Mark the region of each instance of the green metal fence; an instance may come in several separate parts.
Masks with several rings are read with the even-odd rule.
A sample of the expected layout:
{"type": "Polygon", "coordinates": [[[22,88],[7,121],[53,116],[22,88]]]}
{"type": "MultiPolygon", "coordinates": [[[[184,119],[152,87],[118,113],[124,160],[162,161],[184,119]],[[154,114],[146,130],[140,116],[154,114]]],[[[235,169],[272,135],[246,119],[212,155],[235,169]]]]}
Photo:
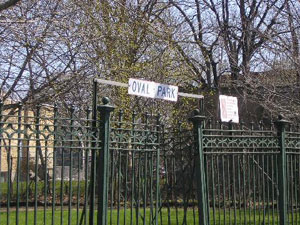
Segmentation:
{"type": "Polygon", "coordinates": [[[68,113],[61,113],[57,107],[38,107],[33,110],[26,109],[20,105],[17,110],[12,110],[1,104],[0,121],[0,181],[0,224],[18,224],[22,225],[26,224],[87,224],[88,216],[85,212],[89,208],[88,203],[91,172],[91,152],[97,150],[98,140],[92,127],[91,112],[87,110],[85,119],[80,119],[76,118],[76,109],[72,107],[68,113]]]}
{"type": "Polygon", "coordinates": [[[84,113],[72,106],[67,113],[56,107],[39,107],[33,110],[28,110],[20,105],[17,110],[12,111],[1,104],[0,125],[0,224],[9,225],[37,224],[100,225],[114,224],[155,225],[190,225],[269,224],[275,225],[300,224],[300,157],[300,134],[299,127],[293,127],[282,119],[267,127],[251,124],[248,129],[244,124],[237,124],[214,122],[196,113],[191,119],[191,123],[183,123],[166,127],[160,115],[140,114],[134,112],[130,115],[115,111],[105,97],[103,103],[92,111],[88,110],[84,113]]]}
{"type": "Polygon", "coordinates": [[[242,124],[234,125],[230,123],[224,124],[219,122],[215,123],[210,120],[200,120],[201,127],[197,131],[202,135],[201,140],[197,140],[200,144],[199,151],[203,153],[206,178],[205,182],[207,198],[207,203],[209,210],[210,224],[299,224],[299,203],[297,197],[299,193],[299,145],[300,141],[299,136],[295,129],[282,119],[281,119],[265,128],[261,123],[256,127],[252,123],[249,129],[242,124]],[[285,131],[288,127],[289,132],[285,131]]]}

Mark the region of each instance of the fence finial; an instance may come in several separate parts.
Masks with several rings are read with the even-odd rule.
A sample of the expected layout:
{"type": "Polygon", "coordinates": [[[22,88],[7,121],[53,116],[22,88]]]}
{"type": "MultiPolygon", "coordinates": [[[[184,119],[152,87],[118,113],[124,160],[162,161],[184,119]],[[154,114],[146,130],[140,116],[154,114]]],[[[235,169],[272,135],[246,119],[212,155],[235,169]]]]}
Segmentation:
{"type": "Polygon", "coordinates": [[[200,115],[200,110],[199,109],[195,109],[193,112],[194,116],[199,115],[200,115]]]}
{"type": "Polygon", "coordinates": [[[107,97],[103,97],[102,100],[103,105],[108,105],[110,103],[110,99],[107,97]]]}
{"type": "Polygon", "coordinates": [[[278,130],[281,130],[285,128],[286,126],[287,125],[291,123],[291,122],[285,119],[284,118],[280,113],[278,116],[278,120],[274,122],[275,125],[278,130]]]}
{"type": "Polygon", "coordinates": [[[202,123],[206,118],[203,114],[202,116],[201,113],[199,109],[195,109],[194,111],[193,109],[192,117],[189,118],[189,122],[190,120],[193,124],[194,122],[194,125],[198,123],[202,123]]]}

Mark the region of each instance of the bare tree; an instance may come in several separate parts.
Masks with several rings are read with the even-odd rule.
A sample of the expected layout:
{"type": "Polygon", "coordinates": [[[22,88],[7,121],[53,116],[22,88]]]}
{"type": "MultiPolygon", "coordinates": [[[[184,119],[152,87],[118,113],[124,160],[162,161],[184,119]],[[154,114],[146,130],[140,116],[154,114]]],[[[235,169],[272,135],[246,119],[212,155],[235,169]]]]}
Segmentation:
{"type": "Polygon", "coordinates": [[[266,115],[274,115],[275,118],[279,113],[289,119],[298,121],[299,113],[299,53],[299,22],[299,9],[300,5],[298,1],[287,1],[284,8],[280,13],[277,20],[279,24],[273,26],[272,31],[275,35],[263,44],[263,50],[259,50],[260,56],[260,63],[264,65],[262,72],[250,75],[248,77],[246,85],[244,86],[247,90],[249,99],[260,104],[265,112],[265,117],[269,117],[266,115]]]}
{"type": "Polygon", "coordinates": [[[217,67],[218,61],[216,54],[218,48],[219,38],[219,33],[211,29],[212,24],[208,22],[208,20],[205,16],[206,11],[201,2],[197,0],[191,1],[178,1],[170,0],[170,4],[178,11],[182,18],[178,18],[177,26],[175,25],[182,34],[179,35],[178,33],[173,35],[172,39],[172,43],[176,48],[194,75],[195,81],[200,82],[202,86],[214,87],[218,86],[219,76],[217,67]],[[182,33],[188,33],[185,35],[182,33]]]}
{"type": "MultiPolygon", "coordinates": [[[[67,1],[24,1],[8,9],[1,12],[0,31],[0,58],[1,72],[0,79],[1,97],[5,104],[4,110],[8,111],[7,115],[16,115],[19,103],[23,103],[26,109],[31,111],[36,117],[35,106],[45,103],[52,103],[58,100],[67,94],[71,88],[78,88],[77,84],[79,80],[84,80],[85,73],[81,73],[82,69],[77,57],[81,44],[79,39],[73,34],[76,33],[76,27],[70,26],[69,19],[78,19],[73,6],[67,1]]],[[[40,162],[42,168],[46,168],[45,154],[41,148],[40,137],[36,142],[40,162]]],[[[7,116],[3,116],[1,122],[10,118],[7,116]]]]}
{"type": "MultiPolygon", "coordinates": [[[[0,36],[1,46],[1,88],[3,101],[9,99],[15,102],[20,102],[33,104],[40,103],[46,103],[66,93],[72,86],[70,82],[74,77],[79,75],[80,68],[76,64],[76,59],[81,45],[80,41],[73,42],[75,29],[70,27],[68,23],[70,16],[76,17],[76,14],[72,14],[68,4],[60,1],[32,1],[29,3],[21,3],[3,13],[0,25],[1,32],[0,36]]],[[[15,107],[12,103],[11,107],[15,107]]]]}

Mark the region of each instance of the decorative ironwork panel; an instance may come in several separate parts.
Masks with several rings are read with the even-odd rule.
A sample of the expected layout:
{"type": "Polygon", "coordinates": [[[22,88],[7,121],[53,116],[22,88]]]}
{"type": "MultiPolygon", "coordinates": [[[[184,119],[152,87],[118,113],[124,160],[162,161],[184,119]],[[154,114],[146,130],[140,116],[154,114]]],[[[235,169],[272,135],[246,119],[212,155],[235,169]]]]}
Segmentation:
{"type": "Polygon", "coordinates": [[[288,152],[299,152],[300,148],[300,133],[296,132],[286,132],[286,141],[285,145],[288,152]]]}
{"type": "Polygon", "coordinates": [[[239,151],[243,150],[253,152],[251,151],[268,150],[273,150],[277,151],[279,148],[278,138],[272,132],[260,131],[254,131],[248,132],[250,131],[236,130],[232,131],[226,130],[227,131],[221,130],[210,130],[206,129],[203,136],[203,146],[206,151],[212,151],[215,149],[222,149],[226,151],[229,150],[235,151],[239,151]]]}

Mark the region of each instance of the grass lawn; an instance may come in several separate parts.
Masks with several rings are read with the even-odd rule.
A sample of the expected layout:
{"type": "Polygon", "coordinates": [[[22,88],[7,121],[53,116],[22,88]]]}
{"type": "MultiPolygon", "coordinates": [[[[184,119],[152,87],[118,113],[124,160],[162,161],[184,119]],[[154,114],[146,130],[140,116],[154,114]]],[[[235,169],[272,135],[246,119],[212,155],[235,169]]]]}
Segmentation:
{"type": "MultiPolygon", "coordinates": [[[[269,214],[265,212],[265,216],[261,210],[260,212],[256,211],[254,216],[254,211],[250,211],[235,210],[231,209],[229,213],[228,209],[224,215],[224,211],[210,211],[210,225],[230,225],[228,224],[236,225],[241,224],[245,225],[256,224],[278,224],[278,214],[270,212],[269,214]]],[[[198,224],[198,216],[197,212],[190,208],[189,208],[185,214],[183,209],[170,208],[170,210],[163,208],[160,212],[158,222],[161,225],[180,225],[184,224],[191,225],[198,224]],[[185,219],[186,223],[182,223],[185,219]]],[[[137,224],[136,221],[138,219],[140,225],[144,224],[144,213],[146,219],[145,224],[153,224],[150,222],[156,218],[150,219],[151,215],[149,207],[145,212],[141,207],[139,210],[138,218],[135,210],[131,212],[130,208],[125,211],[123,209],[119,211],[115,209],[108,211],[108,224],[120,224],[124,225],[137,224]],[[126,223],[124,223],[125,217],[126,219],[126,223]]],[[[39,208],[36,214],[36,225],[52,225],[52,210],[48,209],[45,211],[39,208]]],[[[67,225],[69,220],[69,214],[67,209],[63,209],[62,213],[58,207],[54,215],[54,225],[67,225]]],[[[29,209],[27,216],[28,223],[26,223],[26,212],[22,208],[19,213],[19,225],[34,225],[34,221],[35,214],[33,209],[29,209]]],[[[7,213],[2,211],[0,214],[0,225],[16,225],[16,211],[10,211],[9,222],[7,224],[7,213]]],[[[71,210],[70,224],[75,225],[79,224],[80,218],[83,210],[75,211],[77,210],[71,210]]],[[[291,220],[293,220],[294,224],[300,224],[300,214],[293,213],[295,214],[289,216],[291,220]]],[[[95,212],[95,225],[97,218],[97,212],[95,212]]],[[[89,215],[87,215],[86,220],[89,221],[89,215]]],[[[83,224],[85,224],[83,219],[83,224]]]]}
{"type": "MultiPolygon", "coordinates": [[[[11,185],[9,192],[8,189],[8,184],[6,183],[0,183],[0,200],[6,200],[8,191],[11,195],[11,199],[15,201],[17,194],[17,182],[13,182],[11,185]]],[[[55,181],[55,193],[57,198],[59,198],[62,190],[64,196],[68,196],[69,194],[69,190],[70,182],[68,181],[60,182],[62,181],[55,181]]],[[[85,181],[79,181],[81,182],[73,181],[72,182],[72,196],[76,196],[79,189],[79,192],[82,197],[83,196],[85,192],[85,181]]],[[[27,186],[26,182],[19,182],[19,195],[21,199],[21,200],[25,201],[26,199],[26,192],[27,186]]],[[[37,195],[39,196],[43,196],[44,194],[45,183],[43,181],[39,181],[37,184],[37,195]]],[[[28,183],[29,187],[28,186],[29,197],[33,197],[35,193],[35,182],[30,182],[32,183],[28,183]]],[[[47,187],[47,190],[51,191],[52,194],[52,188],[53,184],[54,183],[50,182],[47,187]]],[[[48,196],[50,195],[48,192],[48,196]]]]}

